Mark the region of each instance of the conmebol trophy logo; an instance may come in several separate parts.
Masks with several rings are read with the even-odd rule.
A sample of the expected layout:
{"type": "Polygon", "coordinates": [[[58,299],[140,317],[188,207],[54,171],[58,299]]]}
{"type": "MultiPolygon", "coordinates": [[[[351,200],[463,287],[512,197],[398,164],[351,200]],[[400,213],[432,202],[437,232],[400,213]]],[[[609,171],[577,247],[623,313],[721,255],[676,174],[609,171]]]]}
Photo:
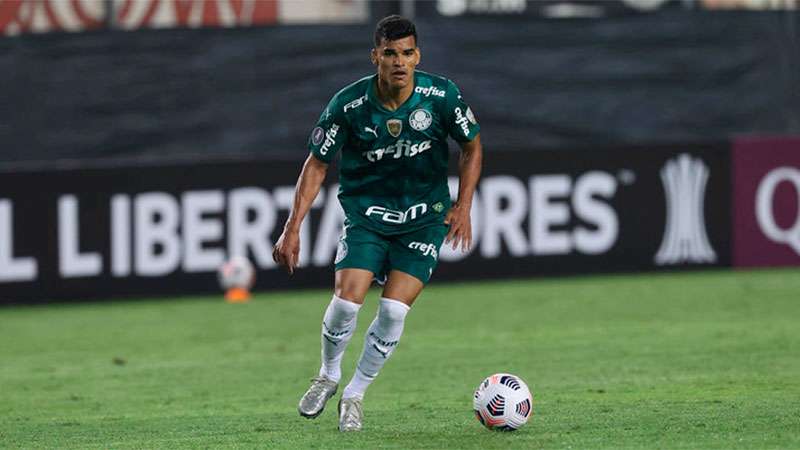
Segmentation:
{"type": "Polygon", "coordinates": [[[700,159],[684,153],[668,161],[661,170],[660,173],[667,200],[667,213],[665,231],[661,245],[655,257],[655,263],[659,265],[676,264],[687,262],[694,263],[714,263],[718,257],[708,242],[704,217],[704,202],[706,186],[709,175],[708,166],[700,159]]]}

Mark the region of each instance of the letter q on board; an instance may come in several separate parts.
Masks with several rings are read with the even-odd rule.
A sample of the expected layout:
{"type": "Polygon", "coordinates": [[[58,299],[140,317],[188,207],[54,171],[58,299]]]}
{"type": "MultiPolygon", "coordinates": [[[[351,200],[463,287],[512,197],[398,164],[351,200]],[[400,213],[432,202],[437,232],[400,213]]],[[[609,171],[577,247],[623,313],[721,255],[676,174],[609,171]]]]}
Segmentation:
{"type": "Polygon", "coordinates": [[[760,181],[756,194],[756,216],[759,226],[764,234],[772,241],[789,245],[800,256],[800,170],[793,167],[784,166],[772,170],[760,181]],[[798,200],[798,212],[793,224],[787,228],[780,228],[776,222],[773,209],[773,199],[777,186],[784,181],[792,183],[798,200]]]}

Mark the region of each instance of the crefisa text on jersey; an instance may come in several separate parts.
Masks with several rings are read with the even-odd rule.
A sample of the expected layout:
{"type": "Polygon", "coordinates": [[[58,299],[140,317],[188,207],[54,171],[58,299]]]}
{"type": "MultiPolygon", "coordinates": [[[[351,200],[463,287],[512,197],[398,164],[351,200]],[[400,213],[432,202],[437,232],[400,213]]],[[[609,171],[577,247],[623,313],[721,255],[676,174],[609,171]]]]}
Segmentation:
{"type": "Polygon", "coordinates": [[[425,87],[417,86],[415,88],[415,92],[423,95],[427,97],[432,95],[439,97],[444,98],[446,94],[444,90],[439,89],[434,86],[425,87]]]}
{"type": "Polygon", "coordinates": [[[386,155],[393,155],[393,159],[398,159],[403,156],[408,157],[413,157],[431,148],[432,141],[427,140],[414,144],[409,140],[400,139],[393,144],[386,147],[368,151],[363,153],[363,156],[371,162],[375,162],[381,160],[386,155]]]}
{"type": "Polygon", "coordinates": [[[459,107],[456,107],[454,111],[456,115],[455,123],[460,126],[465,136],[469,136],[470,130],[468,124],[469,120],[468,117],[464,115],[459,107]]]}
{"type": "Polygon", "coordinates": [[[319,151],[321,155],[326,155],[330,148],[335,142],[335,138],[337,134],[340,126],[334,123],[331,127],[325,134],[325,141],[319,151]]]}

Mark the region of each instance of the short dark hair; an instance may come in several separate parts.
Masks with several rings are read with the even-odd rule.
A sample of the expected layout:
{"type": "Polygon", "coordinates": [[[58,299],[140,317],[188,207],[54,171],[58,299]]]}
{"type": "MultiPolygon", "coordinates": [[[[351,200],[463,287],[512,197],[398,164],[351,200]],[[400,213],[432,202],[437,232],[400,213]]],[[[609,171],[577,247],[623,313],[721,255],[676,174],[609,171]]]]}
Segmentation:
{"type": "Polygon", "coordinates": [[[414,23],[404,17],[397,15],[391,15],[382,19],[377,23],[374,35],[374,44],[376,48],[380,45],[382,39],[386,39],[387,41],[391,41],[404,38],[409,36],[413,36],[415,41],[415,45],[418,45],[418,39],[414,23]]]}

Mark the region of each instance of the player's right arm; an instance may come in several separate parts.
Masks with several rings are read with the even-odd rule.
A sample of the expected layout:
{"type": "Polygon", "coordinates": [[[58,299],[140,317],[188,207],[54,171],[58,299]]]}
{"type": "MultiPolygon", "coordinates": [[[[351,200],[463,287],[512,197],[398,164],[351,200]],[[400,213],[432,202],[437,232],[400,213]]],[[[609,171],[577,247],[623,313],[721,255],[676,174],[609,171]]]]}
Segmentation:
{"type": "Polygon", "coordinates": [[[327,172],[328,164],[320,160],[312,154],[308,155],[297,181],[292,208],[283,230],[273,249],[273,258],[278,264],[286,267],[290,276],[297,266],[300,246],[300,227],[314,200],[318,194],[327,172]]]}
{"type": "Polygon", "coordinates": [[[300,246],[300,227],[314,200],[318,194],[326,175],[329,163],[333,160],[336,154],[346,142],[349,128],[337,94],[330,102],[320,117],[310,136],[308,144],[310,153],[304,164],[296,185],[295,194],[291,211],[283,230],[273,249],[273,259],[280,265],[285,266],[289,274],[293,274],[298,262],[300,246]]]}

